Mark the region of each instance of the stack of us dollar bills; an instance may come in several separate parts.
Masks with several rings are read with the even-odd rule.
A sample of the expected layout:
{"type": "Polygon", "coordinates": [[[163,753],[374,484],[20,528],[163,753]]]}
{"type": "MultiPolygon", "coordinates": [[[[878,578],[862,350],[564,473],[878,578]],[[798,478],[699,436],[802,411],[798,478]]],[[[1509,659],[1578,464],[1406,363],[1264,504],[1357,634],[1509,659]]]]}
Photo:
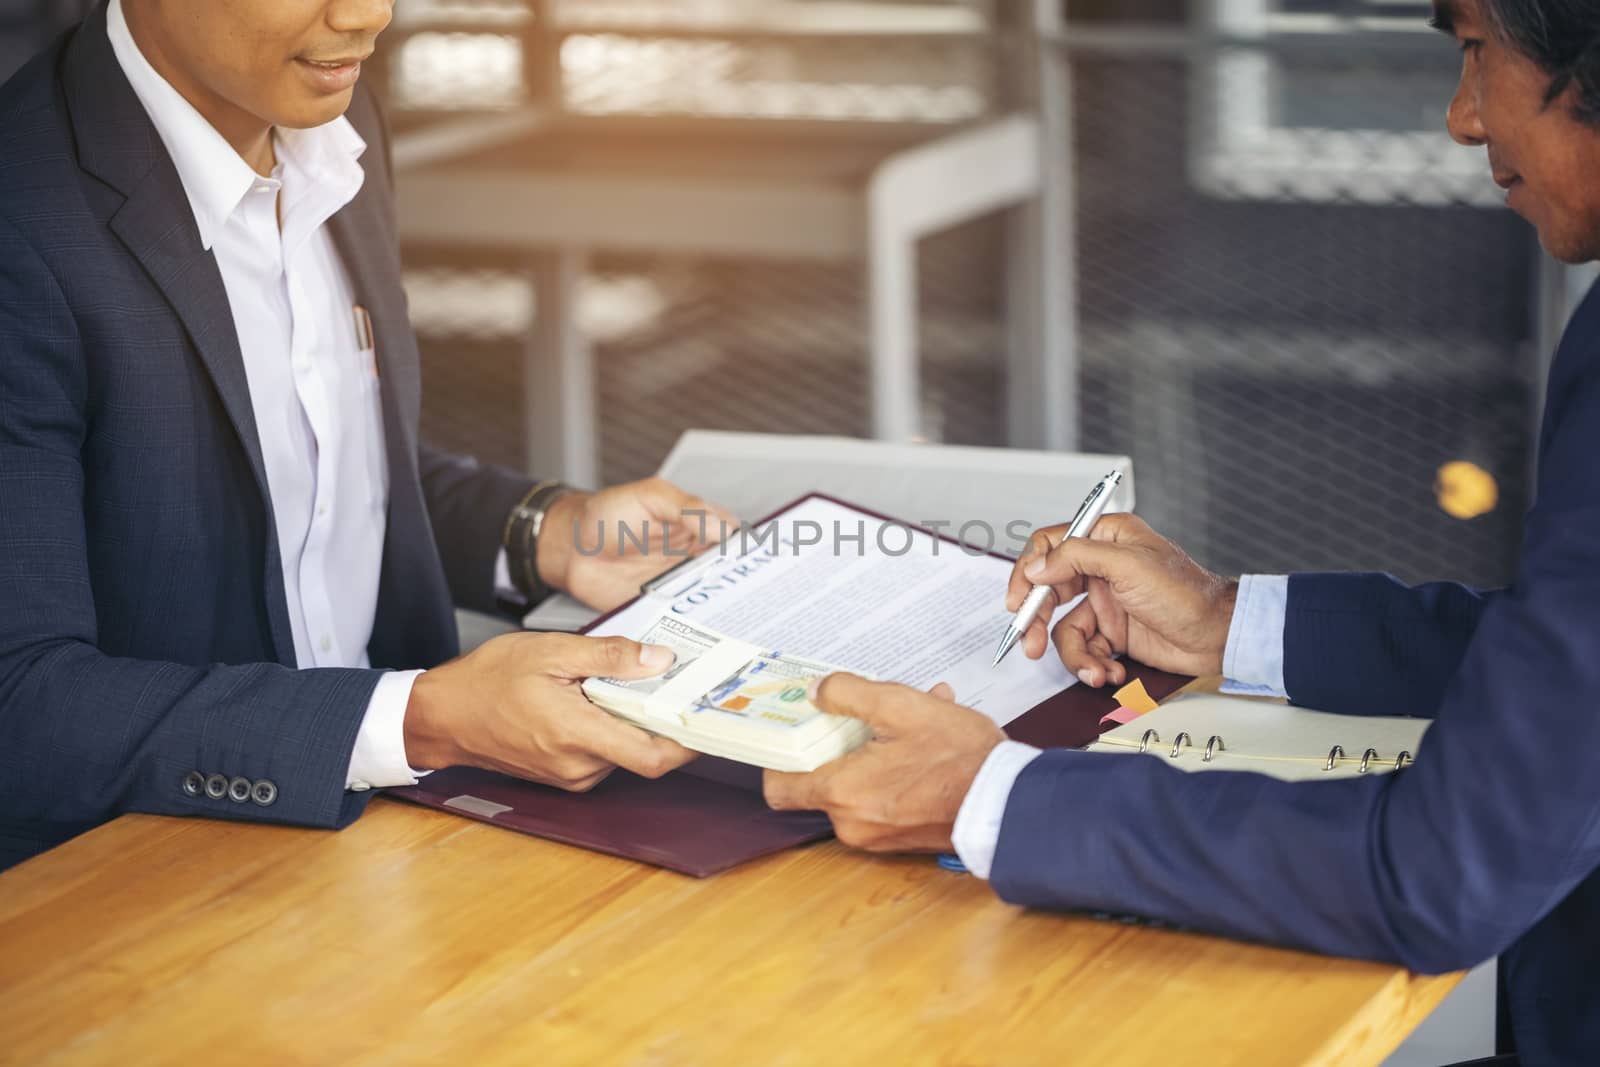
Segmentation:
{"type": "Polygon", "coordinates": [[[665,612],[637,637],[637,641],[666,646],[677,655],[673,666],[663,675],[639,680],[590,678],[582,686],[594,704],[651,732],[669,738],[693,750],[765,768],[784,771],[811,771],[870,740],[871,730],[860,721],[824,713],[807,698],[808,683],[839,668],[726,637],[665,612]]]}

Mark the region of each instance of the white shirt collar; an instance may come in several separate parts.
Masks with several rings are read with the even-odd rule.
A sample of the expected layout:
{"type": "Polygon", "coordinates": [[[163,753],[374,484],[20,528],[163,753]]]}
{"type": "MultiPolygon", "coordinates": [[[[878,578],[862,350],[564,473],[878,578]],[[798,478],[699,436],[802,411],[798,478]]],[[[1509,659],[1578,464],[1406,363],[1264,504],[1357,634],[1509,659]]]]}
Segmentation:
{"type": "MultiPolygon", "coordinates": [[[[116,58],[171,156],[191,205],[203,247],[210,251],[220,230],[255,183],[263,180],[218,132],[145,58],[128,29],[120,0],[111,0],[107,14],[107,32],[116,58]]],[[[367,145],[345,116],[322,126],[303,130],[275,129],[276,147],[285,162],[347,203],[360,190],[365,174],[358,161],[367,145]]]]}

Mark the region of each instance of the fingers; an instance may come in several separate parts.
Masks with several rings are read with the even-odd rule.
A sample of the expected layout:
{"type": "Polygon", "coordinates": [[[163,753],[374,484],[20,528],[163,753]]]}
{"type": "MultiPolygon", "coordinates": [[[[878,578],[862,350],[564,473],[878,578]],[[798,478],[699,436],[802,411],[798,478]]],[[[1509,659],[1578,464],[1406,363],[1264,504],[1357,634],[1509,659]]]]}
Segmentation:
{"type": "Polygon", "coordinates": [[[1085,591],[1085,578],[1100,578],[1115,584],[1128,582],[1150,565],[1150,556],[1132,546],[1099,539],[1071,538],[1058,545],[1045,557],[1034,559],[1022,570],[1027,581],[1037,584],[1045,584],[1075,594],[1085,591]]]}
{"type": "Polygon", "coordinates": [[[741,526],[740,520],[728,510],[701,497],[694,497],[684,511],[691,513],[688,517],[697,520],[690,528],[694,534],[695,539],[708,547],[716,545],[741,526]],[[704,527],[700,527],[700,513],[704,513],[704,527]]]}
{"type": "Polygon", "coordinates": [[[625,680],[653,677],[668,669],[676,659],[672,650],[661,645],[644,645],[622,637],[594,638],[561,634],[541,634],[532,639],[540,643],[542,655],[546,658],[545,672],[554,677],[576,680],[592,677],[613,677],[625,680]]]}
{"type": "Polygon", "coordinates": [[[1050,646],[1049,621],[1054,613],[1054,605],[1047,611],[1041,610],[1025,631],[1020,643],[1024,653],[1029,659],[1041,659],[1050,646]]]}
{"type": "Polygon", "coordinates": [[[666,479],[655,477],[641,483],[641,495],[652,518],[661,521],[668,532],[668,540],[677,547],[692,546],[708,547],[716,544],[740,525],[738,519],[725,509],[701,497],[691,495],[666,479]]]}
{"type": "Polygon", "coordinates": [[[1029,580],[1024,573],[1027,567],[1036,559],[1045,557],[1062,540],[1066,529],[1064,525],[1037,530],[1030,536],[1027,546],[1013,568],[1008,584],[1006,596],[1006,609],[1013,612],[1018,610],[1035,583],[1029,580]]]}
{"type": "Polygon", "coordinates": [[[588,756],[625,769],[646,778],[658,778],[692,760],[697,754],[668,739],[658,737],[586,704],[581,712],[575,712],[572,718],[570,743],[588,756]]]}
{"type": "Polygon", "coordinates": [[[609,765],[596,772],[571,782],[556,782],[552,783],[568,792],[581,793],[590,792],[609,776],[615,768],[609,765]]]}
{"type": "Polygon", "coordinates": [[[797,773],[768,770],[763,773],[763,793],[768,806],[774,810],[823,810],[822,795],[833,775],[832,763],[809,773],[797,773]]]}
{"type": "Polygon", "coordinates": [[[932,696],[944,701],[954,703],[955,701],[955,692],[952,686],[945,682],[941,682],[934,685],[929,691],[932,696]]]}
{"type": "Polygon", "coordinates": [[[1114,513],[1105,515],[1092,527],[1088,539],[1130,545],[1168,544],[1166,540],[1137,515],[1130,513],[1114,513]]]}
{"type": "Polygon", "coordinates": [[[1067,613],[1054,627],[1052,637],[1061,660],[1067,669],[1087,685],[1096,688],[1116,679],[1119,672],[1125,675],[1125,670],[1116,662],[1110,642],[1100,631],[1099,619],[1089,601],[1084,601],[1067,613]]]}
{"type": "Polygon", "coordinates": [[[1125,677],[1126,669],[1117,659],[1115,650],[1103,631],[1088,640],[1087,647],[1090,655],[1094,657],[1100,665],[1100,670],[1091,672],[1090,684],[1094,687],[1118,683],[1125,677]]]}

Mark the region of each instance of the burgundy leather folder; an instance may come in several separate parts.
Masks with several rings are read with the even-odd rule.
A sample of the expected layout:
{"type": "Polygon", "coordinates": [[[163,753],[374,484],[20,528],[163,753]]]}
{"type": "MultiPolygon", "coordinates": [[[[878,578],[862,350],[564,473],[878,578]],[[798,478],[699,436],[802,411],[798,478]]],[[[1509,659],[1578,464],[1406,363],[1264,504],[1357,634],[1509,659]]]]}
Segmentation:
{"type": "MultiPolygon", "coordinates": [[[[820,813],[773,812],[762,801],[760,769],[704,756],[683,769],[653,781],[618,770],[589,793],[575,794],[478,769],[452,768],[429,775],[414,786],[391,790],[390,795],[533,835],[662,867],[697,877],[710,876],[750,860],[832,835],[830,824],[820,813]]],[[[1072,686],[1025,713],[1005,728],[1011,738],[1041,747],[1081,747],[1099,735],[1101,718],[1115,707],[1111,690],[1072,686]]],[[[1152,698],[1162,700],[1190,680],[1125,660],[1131,679],[1141,679],[1152,698]]],[[[852,504],[846,505],[876,518],[889,519],[852,504]]],[[[775,513],[780,516],[802,501],[797,501],[775,513]]]]}

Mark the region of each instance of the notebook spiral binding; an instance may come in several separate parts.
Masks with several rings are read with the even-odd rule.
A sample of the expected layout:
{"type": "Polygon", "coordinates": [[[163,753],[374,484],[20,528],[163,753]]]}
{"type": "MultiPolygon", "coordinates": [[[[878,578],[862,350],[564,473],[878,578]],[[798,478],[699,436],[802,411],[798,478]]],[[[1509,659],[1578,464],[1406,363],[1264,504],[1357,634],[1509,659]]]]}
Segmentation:
{"type": "MultiPolygon", "coordinates": [[[[1210,735],[1201,756],[1201,761],[1208,763],[1213,760],[1217,752],[1226,751],[1224,739],[1219,735],[1210,735]]],[[[1167,758],[1178,759],[1185,748],[1193,747],[1193,741],[1187,731],[1177,734],[1167,758]]],[[[1379,762],[1384,762],[1376,749],[1367,748],[1361,756],[1358,773],[1365,774],[1379,762]]],[[[1332,771],[1346,757],[1342,746],[1334,745],[1329,751],[1323,770],[1332,771]]],[[[1162,743],[1158,731],[1148,728],[1142,736],[1137,750],[1142,754],[1147,753],[1150,745],[1162,743]]],[[[1398,770],[1415,761],[1410,751],[1402,750],[1394,760],[1394,769],[1398,770]]]]}

